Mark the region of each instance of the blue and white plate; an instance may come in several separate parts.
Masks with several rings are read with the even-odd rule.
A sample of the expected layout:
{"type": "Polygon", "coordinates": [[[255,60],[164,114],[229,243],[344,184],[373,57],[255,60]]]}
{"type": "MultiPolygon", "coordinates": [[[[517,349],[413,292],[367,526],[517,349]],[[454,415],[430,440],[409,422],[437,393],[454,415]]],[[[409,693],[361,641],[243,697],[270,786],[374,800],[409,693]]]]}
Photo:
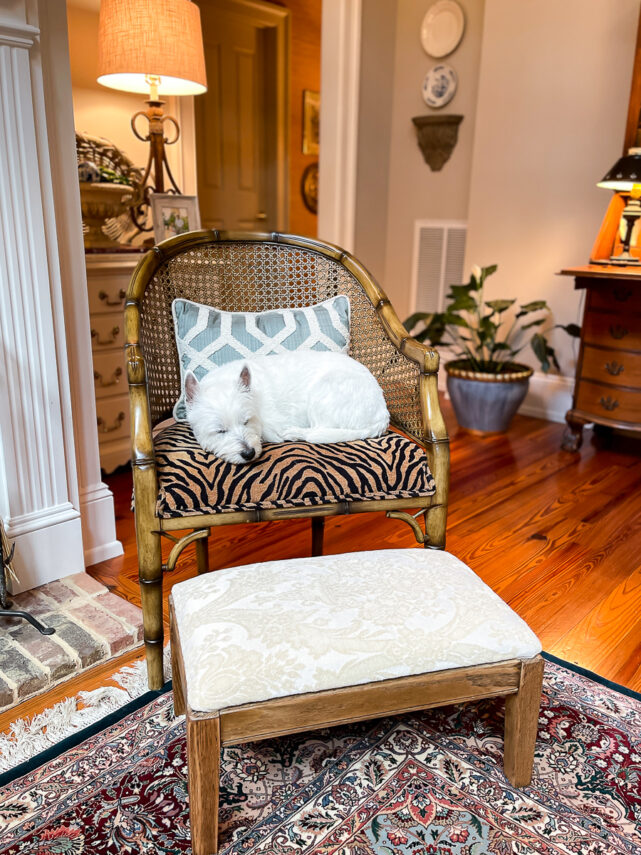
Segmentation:
{"type": "Polygon", "coordinates": [[[457,74],[452,67],[446,64],[440,64],[433,67],[427,74],[424,79],[422,86],[422,95],[425,102],[429,107],[436,108],[441,108],[450,102],[454,96],[457,90],[458,82],[457,74]]]}

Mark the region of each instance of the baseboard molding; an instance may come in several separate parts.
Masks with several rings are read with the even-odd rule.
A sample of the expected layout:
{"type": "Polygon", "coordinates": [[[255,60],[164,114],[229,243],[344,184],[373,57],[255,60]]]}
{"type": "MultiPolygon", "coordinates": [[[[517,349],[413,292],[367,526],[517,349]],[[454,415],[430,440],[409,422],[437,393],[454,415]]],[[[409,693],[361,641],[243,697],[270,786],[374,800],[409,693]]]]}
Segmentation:
{"type": "Polygon", "coordinates": [[[565,422],[565,414],[571,408],[574,385],[574,378],[561,375],[549,375],[537,370],[530,379],[528,393],[523,404],[518,411],[522,414],[561,423],[565,422]]]}
{"type": "MultiPolygon", "coordinates": [[[[555,422],[564,423],[566,412],[571,408],[574,385],[574,378],[561,375],[547,375],[540,371],[536,371],[530,379],[528,394],[519,410],[520,414],[555,422]]],[[[439,391],[448,399],[446,387],[446,371],[440,370],[438,378],[439,391]]]]}
{"type": "Polygon", "coordinates": [[[87,566],[124,554],[123,546],[116,536],[114,500],[112,492],[102,481],[81,489],[79,493],[84,552],[84,561],[87,566]]]}
{"type": "Polygon", "coordinates": [[[15,594],[44,584],[74,573],[84,572],[85,567],[83,553],[81,522],[76,511],[76,518],[45,526],[10,538],[15,545],[14,566],[19,582],[11,581],[11,592],[15,594]]]}

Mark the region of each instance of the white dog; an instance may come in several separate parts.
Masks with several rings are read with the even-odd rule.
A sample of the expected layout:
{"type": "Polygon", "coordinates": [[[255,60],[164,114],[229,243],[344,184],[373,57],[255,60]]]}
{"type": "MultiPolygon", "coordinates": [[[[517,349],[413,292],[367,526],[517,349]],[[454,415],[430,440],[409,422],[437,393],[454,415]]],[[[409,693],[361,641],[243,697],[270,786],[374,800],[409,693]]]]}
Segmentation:
{"type": "Polygon", "coordinates": [[[297,351],[230,362],[211,371],[199,382],[192,372],[186,372],[185,391],[187,417],[196,438],[203,448],[232,463],[246,463],[260,455],[263,441],[272,442],[302,440],[314,443],[329,443],[378,436],[389,426],[389,415],[381,388],[367,368],[344,354],[332,352],[297,351]]]}

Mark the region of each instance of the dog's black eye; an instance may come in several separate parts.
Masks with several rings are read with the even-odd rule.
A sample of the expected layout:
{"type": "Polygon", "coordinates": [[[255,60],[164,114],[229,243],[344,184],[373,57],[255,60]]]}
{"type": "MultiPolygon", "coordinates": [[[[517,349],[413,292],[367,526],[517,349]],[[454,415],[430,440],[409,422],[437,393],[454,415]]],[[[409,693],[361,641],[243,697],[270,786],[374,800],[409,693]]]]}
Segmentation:
{"type": "Polygon", "coordinates": [[[246,425],[247,425],[250,420],[249,416],[247,419],[246,418],[243,424],[246,425]]]}
{"type": "Polygon", "coordinates": [[[221,429],[215,432],[218,434],[225,434],[227,431],[225,429],[221,429]]]}

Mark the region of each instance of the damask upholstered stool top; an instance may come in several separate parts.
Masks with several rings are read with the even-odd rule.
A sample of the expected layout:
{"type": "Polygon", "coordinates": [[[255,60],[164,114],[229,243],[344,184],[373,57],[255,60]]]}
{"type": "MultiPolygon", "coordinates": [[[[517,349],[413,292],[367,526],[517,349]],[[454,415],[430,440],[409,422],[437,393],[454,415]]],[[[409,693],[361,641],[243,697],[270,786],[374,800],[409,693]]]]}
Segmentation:
{"type": "Polygon", "coordinates": [[[260,563],[213,572],[175,585],[171,594],[184,665],[187,703],[192,710],[207,712],[270,699],[452,669],[517,659],[529,660],[541,652],[541,644],[522,619],[467,566],[448,552],[401,549],[353,553],[260,563]]]}

